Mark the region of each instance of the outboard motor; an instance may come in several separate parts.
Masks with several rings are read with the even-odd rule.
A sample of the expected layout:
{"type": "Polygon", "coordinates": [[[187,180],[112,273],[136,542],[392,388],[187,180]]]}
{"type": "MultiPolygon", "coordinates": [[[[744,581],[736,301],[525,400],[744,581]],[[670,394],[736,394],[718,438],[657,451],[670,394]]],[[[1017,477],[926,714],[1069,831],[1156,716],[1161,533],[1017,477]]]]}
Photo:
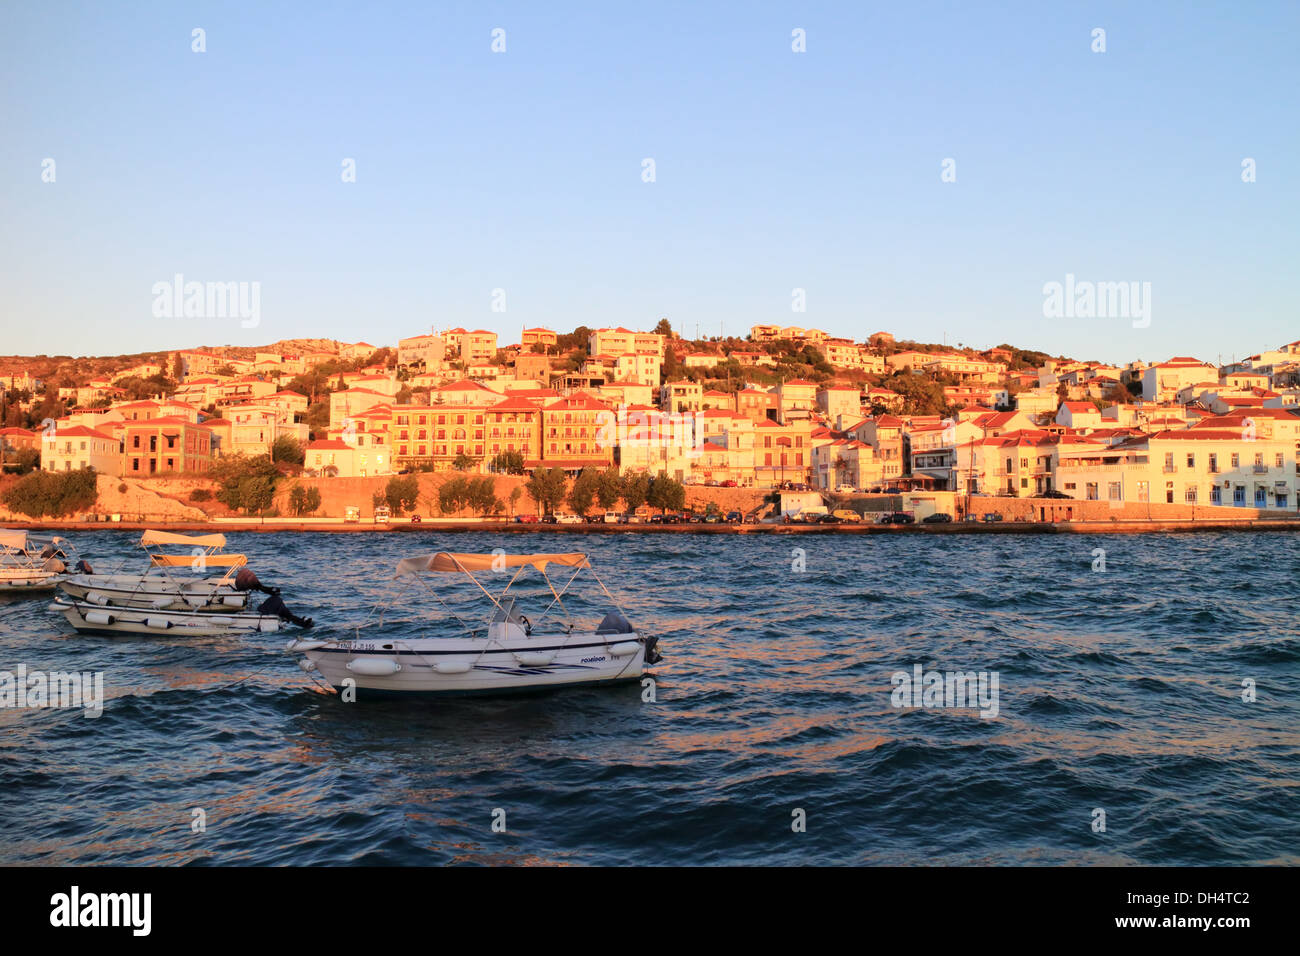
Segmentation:
{"type": "Polygon", "coordinates": [[[657,646],[659,638],[655,636],[646,637],[645,644],[645,664],[650,665],[657,664],[662,660],[662,656],[657,650],[657,646]]]}
{"type": "Polygon", "coordinates": [[[74,572],[78,574],[90,575],[94,574],[92,567],[88,562],[81,558],[74,567],[74,572]]]}
{"type": "Polygon", "coordinates": [[[288,621],[305,629],[311,628],[315,622],[311,619],[299,617],[291,613],[277,593],[268,598],[257,610],[262,614],[274,614],[282,620],[288,621]]]}
{"type": "Polygon", "coordinates": [[[259,591],[271,595],[277,595],[281,592],[279,588],[270,588],[263,585],[252,570],[245,567],[238,571],[235,578],[235,588],[239,591],[259,591]]]}

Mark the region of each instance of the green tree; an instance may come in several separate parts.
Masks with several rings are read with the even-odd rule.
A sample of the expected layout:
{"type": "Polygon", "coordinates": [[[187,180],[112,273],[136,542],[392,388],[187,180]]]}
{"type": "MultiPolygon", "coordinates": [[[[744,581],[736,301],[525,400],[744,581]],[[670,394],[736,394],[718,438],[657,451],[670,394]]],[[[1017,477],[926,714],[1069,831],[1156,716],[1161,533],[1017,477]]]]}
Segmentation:
{"type": "Polygon", "coordinates": [[[455,457],[452,467],[456,470],[465,472],[477,470],[478,460],[462,452],[455,457]]]}
{"type": "Polygon", "coordinates": [[[525,473],[525,462],[522,453],[517,450],[509,450],[496,454],[491,460],[490,469],[497,474],[521,475],[525,473]]]}
{"type": "Polygon", "coordinates": [[[570,508],[575,514],[583,515],[591,510],[592,504],[598,490],[599,480],[599,474],[594,468],[584,468],[575,479],[569,491],[567,499],[570,508]]]}
{"type": "Polygon", "coordinates": [[[384,498],[393,515],[400,516],[406,511],[415,509],[419,496],[419,483],[417,478],[413,475],[402,477],[394,477],[389,479],[386,485],[384,498]]]}
{"type": "Polygon", "coordinates": [[[273,444],[271,455],[273,462],[297,465],[301,466],[306,458],[302,445],[295,437],[286,434],[278,437],[273,444]]]}
{"type": "Polygon", "coordinates": [[[511,517],[513,518],[519,501],[522,496],[522,488],[517,485],[511,491],[509,496],[510,510],[511,517]]]}
{"type": "Polygon", "coordinates": [[[468,501],[469,507],[481,516],[485,516],[499,513],[502,509],[502,504],[495,492],[495,480],[487,475],[468,479],[468,501]]]}
{"type": "Polygon", "coordinates": [[[244,511],[250,514],[268,509],[274,496],[274,487],[280,473],[269,455],[250,457],[240,454],[216,460],[208,474],[219,486],[215,494],[217,500],[233,511],[244,511]]]}
{"type": "Polygon", "coordinates": [[[565,495],[566,477],[562,468],[540,468],[535,470],[525,486],[529,494],[545,513],[551,513],[563,500],[565,495]]]}
{"type": "Polygon", "coordinates": [[[595,494],[603,510],[611,510],[620,498],[622,488],[617,469],[612,467],[598,473],[595,486],[595,494]]]}
{"type": "Polygon", "coordinates": [[[442,512],[448,514],[456,514],[466,507],[470,498],[469,480],[463,475],[457,474],[445,481],[440,488],[438,494],[439,507],[442,512]]]}
{"type": "Polygon", "coordinates": [[[321,492],[317,487],[305,488],[300,485],[296,485],[289,494],[289,508],[297,516],[309,515],[317,511],[321,506],[321,492]]]}
{"type": "Polygon", "coordinates": [[[652,507],[659,508],[663,512],[670,510],[679,511],[685,507],[685,489],[682,483],[662,474],[651,480],[647,496],[647,503],[652,507]]]}
{"type": "Polygon", "coordinates": [[[630,512],[634,512],[646,503],[650,485],[650,477],[643,472],[625,474],[621,482],[620,494],[630,512]]]}
{"type": "Polygon", "coordinates": [[[8,463],[18,475],[27,475],[40,467],[40,451],[35,448],[24,448],[17,451],[14,462],[8,463]]]}

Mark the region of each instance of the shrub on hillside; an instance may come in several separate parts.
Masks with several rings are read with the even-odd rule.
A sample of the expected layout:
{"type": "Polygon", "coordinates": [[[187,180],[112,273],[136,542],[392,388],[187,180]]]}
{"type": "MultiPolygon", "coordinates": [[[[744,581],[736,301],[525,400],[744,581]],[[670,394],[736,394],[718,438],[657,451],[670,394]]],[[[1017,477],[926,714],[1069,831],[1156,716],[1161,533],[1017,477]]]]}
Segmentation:
{"type": "Polygon", "coordinates": [[[61,517],[93,507],[98,497],[95,471],[89,469],[66,472],[35,471],[23,477],[3,493],[3,503],[12,511],[32,517],[61,517]]]}

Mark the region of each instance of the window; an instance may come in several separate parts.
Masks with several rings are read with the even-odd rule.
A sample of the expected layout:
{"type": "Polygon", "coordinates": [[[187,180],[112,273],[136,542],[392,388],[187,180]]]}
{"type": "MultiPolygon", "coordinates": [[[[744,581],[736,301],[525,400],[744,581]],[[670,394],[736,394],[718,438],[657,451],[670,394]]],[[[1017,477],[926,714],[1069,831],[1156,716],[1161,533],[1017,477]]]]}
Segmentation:
{"type": "Polygon", "coordinates": [[[1237,453],[1232,453],[1230,459],[1230,465],[1232,469],[1237,469],[1240,465],[1240,455],[1237,453]]]}
{"type": "Polygon", "coordinates": [[[1219,470],[1218,465],[1217,453],[1210,453],[1208,457],[1208,469],[1211,474],[1217,474],[1219,470]]]}
{"type": "Polygon", "coordinates": [[[1245,506],[1246,502],[1245,489],[1243,485],[1238,485],[1234,488],[1233,495],[1233,502],[1234,506],[1241,507],[1245,506]]]}
{"type": "Polygon", "coordinates": [[[1216,484],[1211,486],[1210,499],[1210,503],[1213,505],[1220,505],[1222,502],[1221,488],[1216,484]]]}
{"type": "Polygon", "coordinates": [[[1189,504],[1196,504],[1198,499],[1198,488],[1194,485],[1190,485],[1185,487],[1185,502],[1189,504]]]}
{"type": "Polygon", "coordinates": [[[1085,486],[1085,496],[1086,500],[1098,500],[1098,484],[1095,482],[1088,482],[1085,486]]]}
{"type": "Polygon", "coordinates": [[[1140,502],[1149,502],[1149,482],[1145,481],[1139,481],[1137,484],[1137,500],[1140,502]]]}
{"type": "Polygon", "coordinates": [[[1186,458],[1187,467],[1190,469],[1195,469],[1195,452],[1188,452],[1186,458]]]}
{"type": "Polygon", "coordinates": [[[1118,501],[1122,499],[1121,483],[1116,481],[1108,482],[1108,500],[1113,501],[1118,501]]]}
{"type": "Polygon", "coordinates": [[[1255,508],[1262,508],[1266,507],[1266,501],[1265,488],[1262,486],[1256,486],[1255,491],[1255,508]]]}

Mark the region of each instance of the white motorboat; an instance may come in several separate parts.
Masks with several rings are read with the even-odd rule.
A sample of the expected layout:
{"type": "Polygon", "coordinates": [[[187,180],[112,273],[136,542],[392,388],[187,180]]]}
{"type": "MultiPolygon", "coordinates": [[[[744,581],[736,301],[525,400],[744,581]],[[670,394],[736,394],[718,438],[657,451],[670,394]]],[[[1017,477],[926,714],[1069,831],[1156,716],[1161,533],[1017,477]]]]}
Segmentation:
{"type": "Polygon", "coordinates": [[[71,548],[64,538],[54,536],[46,537],[34,536],[20,530],[0,530],[0,594],[23,594],[51,591],[65,578],[66,566],[71,548]]]}
{"type": "Polygon", "coordinates": [[[438,636],[400,637],[379,618],[380,633],[363,637],[364,626],[356,628],[355,639],[333,640],[294,639],[286,650],[303,656],[299,666],[340,690],[354,688],[364,694],[498,692],[639,679],[646,665],[658,662],[657,639],[634,630],[582,553],[536,554],[471,554],[440,552],[402,560],[397,566],[397,576],[421,583],[464,627],[465,633],[438,636]],[[494,606],[485,627],[471,628],[427,581],[430,573],[464,574],[494,606]],[[588,570],[612,606],[599,622],[583,627],[573,621],[547,621],[548,613],[556,607],[568,618],[563,598],[581,571],[588,570]],[[516,608],[516,600],[507,593],[529,567],[540,572],[553,599],[534,624],[516,608]],[[494,596],[479,580],[486,573],[504,573],[516,569],[501,593],[494,596]],[[557,591],[547,575],[547,566],[575,569],[564,586],[557,591]]]}
{"type": "Polygon", "coordinates": [[[79,565],[83,572],[69,576],[58,585],[63,592],[52,605],[79,633],[108,635],[119,634],[189,636],[199,637],[231,634],[277,632],[290,622],[306,629],[314,624],[291,613],[280,598],[278,588],[265,588],[247,567],[245,555],[220,553],[226,542],[224,535],[184,535],[158,531],[145,531],[139,543],[149,555],[149,566],[143,574],[96,574],[82,561],[79,565]],[[250,595],[255,589],[270,595],[256,610],[247,607],[250,595]],[[163,548],[188,547],[188,553],[165,553],[163,548]]]}
{"type": "Polygon", "coordinates": [[[212,611],[227,613],[247,607],[251,590],[259,590],[271,594],[279,593],[276,588],[264,588],[248,568],[245,555],[220,553],[227,542],[222,534],[187,535],[151,530],[143,533],[139,543],[149,556],[148,568],[141,574],[93,574],[88,570],[70,575],[60,582],[60,590],[73,599],[103,606],[212,611]],[[182,549],[182,553],[169,553],[163,549],[182,549]]]}

